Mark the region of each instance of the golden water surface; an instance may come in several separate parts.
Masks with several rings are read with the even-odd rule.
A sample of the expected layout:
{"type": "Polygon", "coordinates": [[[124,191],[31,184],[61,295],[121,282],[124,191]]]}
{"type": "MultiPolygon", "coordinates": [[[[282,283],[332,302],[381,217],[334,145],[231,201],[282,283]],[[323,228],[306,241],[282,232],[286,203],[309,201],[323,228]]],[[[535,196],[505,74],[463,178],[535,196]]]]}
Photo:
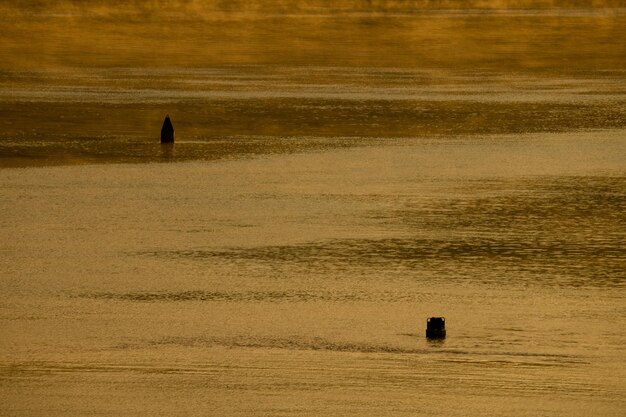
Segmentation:
{"type": "Polygon", "coordinates": [[[154,415],[159,416],[364,416],[622,416],[626,405],[625,219],[626,207],[626,8],[620,1],[515,0],[489,1],[187,1],[122,2],[105,0],[0,2],[0,416],[154,415]],[[446,316],[448,337],[437,342],[424,339],[426,317],[446,316]],[[158,135],[166,112],[176,128],[176,144],[161,146],[158,135]]]}

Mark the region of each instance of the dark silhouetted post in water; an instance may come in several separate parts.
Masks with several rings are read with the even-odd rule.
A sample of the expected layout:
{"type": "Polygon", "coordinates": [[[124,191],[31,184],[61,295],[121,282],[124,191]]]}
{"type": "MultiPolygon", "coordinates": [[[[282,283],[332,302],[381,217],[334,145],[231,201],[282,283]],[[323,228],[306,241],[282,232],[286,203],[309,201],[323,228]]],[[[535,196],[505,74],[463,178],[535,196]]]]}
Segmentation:
{"type": "Polygon", "coordinates": [[[161,143],[173,143],[174,141],[174,129],[170,119],[169,114],[167,114],[162,126],[161,133],[161,143]]]}
{"type": "Polygon", "coordinates": [[[445,321],[445,317],[431,317],[427,319],[426,337],[430,339],[441,339],[446,337],[445,321]]]}

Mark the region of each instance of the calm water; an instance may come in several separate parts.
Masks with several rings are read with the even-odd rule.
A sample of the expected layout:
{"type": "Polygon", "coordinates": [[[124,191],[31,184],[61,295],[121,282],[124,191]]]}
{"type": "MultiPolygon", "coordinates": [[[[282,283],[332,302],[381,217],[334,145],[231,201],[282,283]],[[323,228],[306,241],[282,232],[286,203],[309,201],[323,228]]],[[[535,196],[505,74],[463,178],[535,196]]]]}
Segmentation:
{"type": "Polygon", "coordinates": [[[0,416],[116,415],[419,416],[622,416],[626,405],[625,215],[626,211],[626,14],[623,9],[491,11],[470,11],[284,14],[200,14],[190,18],[142,16],[114,22],[106,15],[35,13],[4,17],[0,49],[6,57],[0,70],[0,416]],[[424,336],[426,317],[447,316],[448,339],[428,342],[424,336]],[[168,110],[178,132],[175,146],[158,145],[159,126],[168,110]],[[156,43],[164,32],[170,37],[155,60],[156,43]]]}

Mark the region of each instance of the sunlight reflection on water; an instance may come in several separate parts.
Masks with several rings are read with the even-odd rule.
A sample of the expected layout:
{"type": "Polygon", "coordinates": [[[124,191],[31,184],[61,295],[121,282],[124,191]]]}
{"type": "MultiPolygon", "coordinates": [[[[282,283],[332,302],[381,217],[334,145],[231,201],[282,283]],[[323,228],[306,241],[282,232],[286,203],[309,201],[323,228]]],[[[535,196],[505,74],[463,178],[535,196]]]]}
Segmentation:
{"type": "Polygon", "coordinates": [[[625,408],[624,293],[626,186],[624,9],[443,10],[424,12],[396,10],[400,2],[387,2],[394,12],[365,13],[357,8],[335,13],[304,9],[277,12],[206,10],[206,3],[186,2],[196,14],[136,12],[132,2],[84,14],[93,1],[66,10],[67,3],[40,3],[60,10],[1,14],[0,117],[0,394],[3,412],[22,415],[286,415],[573,415],[621,416],[625,408]],[[445,314],[449,338],[435,342],[424,339],[425,318],[445,314]],[[178,142],[170,147],[158,144],[159,131],[165,112],[171,113],[178,142]]]}

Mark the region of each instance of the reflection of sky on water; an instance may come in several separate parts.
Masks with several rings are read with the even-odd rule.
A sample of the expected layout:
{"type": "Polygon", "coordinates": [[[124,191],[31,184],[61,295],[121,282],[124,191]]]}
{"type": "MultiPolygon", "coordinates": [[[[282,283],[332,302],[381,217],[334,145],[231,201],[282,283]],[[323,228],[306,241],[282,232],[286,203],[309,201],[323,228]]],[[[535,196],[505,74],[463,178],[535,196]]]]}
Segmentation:
{"type": "Polygon", "coordinates": [[[243,67],[239,68],[188,71],[184,68],[159,70],[155,69],[150,77],[127,77],[139,70],[135,68],[117,69],[112,73],[99,70],[36,72],[6,72],[4,79],[0,84],[0,100],[9,101],[128,103],[168,103],[203,100],[285,98],[344,100],[358,101],[367,100],[415,100],[438,101],[513,102],[590,103],[622,100],[625,92],[623,77],[618,74],[597,73],[595,79],[588,76],[574,77],[531,77],[527,75],[511,75],[495,72],[480,74],[466,74],[462,72],[418,71],[391,68],[365,71],[361,69],[312,67],[300,68],[243,67]]]}
{"type": "MultiPolygon", "coordinates": [[[[0,294],[0,387],[3,412],[24,415],[178,415],[344,415],[469,416],[514,415],[623,416],[624,404],[624,208],[626,12],[623,8],[407,11],[406,4],[443,4],[430,1],[188,1],[194,13],[182,13],[177,2],[155,14],[151,2],[66,2],[40,1],[41,9],[16,12],[16,7],[34,2],[0,2],[0,294]],[[426,316],[446,315],[449,337],[442,343],[428,343],[423,336],[426,316]],[[171,147],[157,143],[165,112],[171,113],[178,143],[171,147]],[[391,12],[363,13],[365,5],[382,4],[391,12]]],[[[490,7],[521,1],[479,2],[490,7]]]]}

